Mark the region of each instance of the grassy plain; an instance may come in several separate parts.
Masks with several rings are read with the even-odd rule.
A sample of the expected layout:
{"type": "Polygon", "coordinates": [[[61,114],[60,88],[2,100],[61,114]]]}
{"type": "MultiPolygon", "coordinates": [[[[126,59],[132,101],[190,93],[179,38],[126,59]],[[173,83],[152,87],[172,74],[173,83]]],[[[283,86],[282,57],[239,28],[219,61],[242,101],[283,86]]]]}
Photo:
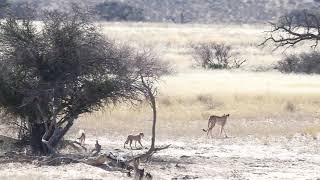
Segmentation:
{"type": "MultiPolygon", "coordinates": [[[[171,144],[169,149],[156,153],[150,162],[143,163],[142,167],[153,175],[155,179],[310,179],[319,179],[320,157],[319,153],[320,127],[319,113],[320,97],[320,75],[282,74],[276,71],[271,67],[284,55],[280,52],[272,52],[270,48],[263,49],[257,46],[263,39],[263,31],[268,29],[268,26],[256,25],[247,26],[241,25],[187,25],[130,23],[103,23],[100,27],[110,38],[139,47],[152,47],[162,59],[169,61],[174,67],[175,73],[169,76],[164,77],[159,84],[157,137],[156,142],[158,146],[171,144]],[[216,41],[232,44],[242,57],[248,59],[248,63],[241,69],[233,70],[205,71],[193,67],[191,52],[189,46],[190,42],[205,42],[216,41]],[[207,139],[201,129],[206,127],[208,116],[212,114],[221,115],[225,113],[231,114],[226,125],[226,131],[230,138],[219,138],[207,139]]],[[[66,138],[76,140],[77,131],[81,128],[87,131],[86,146],[89,150],[93,148],[97,139],[102,146],[104,153],[113,152],[120,157],[142,152],[127,149],[123,149],[123,142],[128,134],[146,133],[141,143],[147,147],[150,141],[151,113],[151,108],[145,103],[134,105],[122,103],[115,106],[108,106],[97,112],[82,115],[66,138]]],[[[32,164],[20,163],[6,163],[0,165],[0,179],[93,179],[131,179],[126,174],[119,171],[107,171],[80,163],[57,166],[36,166],[32,164]]],[[[7,151],[8,145],[5,138],[0,143],[0,153],[7,151]]],[[[285,51],[289,53],[303,51],[307,46],[285,51]]],[[[0,134],[8,135],[8,130],[0,125],[0,134]]]]}
{"type": "MultiPolygon", "coordinates": [[[[282,74],[273,69],[274,64],[286,54],[302,52],[310,49],[306,46],[284,51],[272,51],[272,47],[261,48],[257,45],[264,40],[265,32],[269,29],[269,25],[187,25],[144,23],[103,23],[100,28],[108,37],[122,43],[128,43],[139,48],[146,47],[152,47],[162,59],[170,62],[175,70],[174,74],[163,78],[159,85],[158,105],[159,109],[159,131],[168,134],[172,133],[178,135],[186,133],[200,135],[199,129],[204,128],[209,114],[221,115],[225,113],[231,113],[229,128],[235,135],[244,134],[284,134],[299,132],[319,132],[320,128],[318,115],[320,102],[320,75],[282,74]],[[192,59],[192,52],[188,45],[193,42],[223,42],[234,46],[234,48],[247,62],[240,70],[230,70],[206,71],[195,68],[192,59]]],[[[96,130],[110,130],[119,133],[130,130],[130,132],[147,131],[151,122],[150,108],[144,103],[133,107],[127,104],[121,104],[116,107],[107,107],[101,111],[82,116],[77,128],[86,128],[90,127],[96,130]]]]}

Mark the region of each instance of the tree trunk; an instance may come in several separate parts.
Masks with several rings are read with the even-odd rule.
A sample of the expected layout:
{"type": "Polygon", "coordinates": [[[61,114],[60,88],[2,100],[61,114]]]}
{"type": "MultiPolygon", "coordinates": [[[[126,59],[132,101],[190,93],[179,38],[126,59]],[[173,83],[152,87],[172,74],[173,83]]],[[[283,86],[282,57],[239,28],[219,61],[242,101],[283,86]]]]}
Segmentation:
{"type": "Polygon", "coordinates": [[[31,126],[30,143],[31,149],[33,154],[41,155],[45,155],[49,153],[48,149],[42,142],[42,136],[44,135],[45,131],[45,127],[44,123],[39,124],[37,123],[32,123],[31,126]]]}
{"type": "Polygon", "coordinates": [[[150,101],[151,101],[151,105],[153,112],[153,118],[152,133],[151,148],[152,149],[156,148],[155,147],[155,143],[156,129],[157,116],[156,103],[155,98],[151,91],[149,91],[150,101]]]}
{"type": "Polygon", "coordinates": [[[69,120],[67,124],[60,132],[55,138],[52,142],[53,147],[57,147],[59,143],[66,133],[69,131],[73,124],[74,119],[70,120],[69,120]]]}
{"type": "Polygon", "coordinates": [[[57,129],[55,129],[51,130],[54,131],[48,135],[46,139],[47,140],[49,144],[44,144],[42,140],[43,136],[45,133],[45,127],[44,123],[38,124],[40,123],[35,123],[31,124],[30,144],[32,151],[33,154],[40,155],[48,155],[52,153],[48,147],[48,145],[55,150],[61,140],[64,136],[69,130],[72,126],[73,125],[73,121],[69,121],[65,127],[63,128],[57,127],[57,129]]]}
{"type": "Polygon", "coordinates": [[[153,91],[152,86],[153,85],[148,84],[145,82],[143,77],[141,75],[141,80],[143,86],[144,86],[146,93],[145,91],[145,95],[150,102],[149,102],[153,112],[153,116],[152,133],[151,146],[149,150],[149,152],[150,152],[154,151],[155,147],[156,126],[157,118],[156,101],[154,93],[157,91],[153,91]]]}

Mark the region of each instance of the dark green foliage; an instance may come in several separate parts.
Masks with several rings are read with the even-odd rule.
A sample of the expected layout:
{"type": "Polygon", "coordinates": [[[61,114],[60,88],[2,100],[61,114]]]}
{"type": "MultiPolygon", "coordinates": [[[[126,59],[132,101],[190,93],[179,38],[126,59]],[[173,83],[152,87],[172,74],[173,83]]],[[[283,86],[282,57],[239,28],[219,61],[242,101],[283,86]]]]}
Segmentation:
{"type": "MultiPolygon", "coordinates": [[[[28,98],[32,99],[38,97],[44,100],[42,107],[45,111],[49,111],[48,102],[52,95],[58,100],[62,113],[67,114],[71,114],[75,117],[84,112],[90,112],[98,106],[102,105],[104,98],[115,100],[127,90],[121,81],[123,75],[118,71],[122,66],[125,60],[125,56],[130,56],[130,54],[121,53],[113,43],[105,40],[96,30],[94,26],[85,19],[85,15],[80,12],[72,12],[75,14],[66,14],[55,11],[45,12],[46,16],[43,19],[44,26],[42,30],[37,30],[36,26],[29,18],[20,23],[13,17],[8,17],[5,22],[1,25],[1,64],[0,86],[1,94],[0,103],[11,111],[20,115],[25,115],[25,109],[32,109],[33,105],[31,102],[22,107],[18,108],[28,98]],[[83,108],[74,108],[75,105],[83,108]]],[[[34,113],[30,112],[29,116],[34,113]]]]}
{"type": "Polygon", "coordinates": [[[62,12],[55,10],[41,12],[41,25],[33,21],[35,10],[26,9],[27,15],[22,17],[8,16],[0,26],[0,107],[9,114],[17,117],[28,124],[31,144],[36,152],[47,153],[54,153],[54,148],[71,127],[80,114],[94,111],[105,105],[123,100],[138,100],[144,92],[141,77],[145,78],[151,83],[165,73],[165,67],[153,56],[145,52],[141,53],[127,46],[121,46],[105,38],[97,29],[87,12],[73,4],[71,12],[62,12]]]}
{"type": "Polygon", "coordinates": [[[101,18],[110,21],[140,21],[144,20],[143,10],[139,8],[136,8],[127,4],[119,2],[106,2],[96,5],[96,9],[101,18]]]}

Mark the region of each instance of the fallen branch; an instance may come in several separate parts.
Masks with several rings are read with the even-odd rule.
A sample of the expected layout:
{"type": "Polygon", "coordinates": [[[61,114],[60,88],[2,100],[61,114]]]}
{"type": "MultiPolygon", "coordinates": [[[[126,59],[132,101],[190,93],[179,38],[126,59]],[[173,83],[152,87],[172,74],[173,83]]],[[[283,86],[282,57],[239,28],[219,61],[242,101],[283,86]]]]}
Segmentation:
{"type": "Polygon", "coordinates": [[[90,157],[87,159],[80,161],[83,163],[94,166],[100,166],[104,164],[105,164],[105,163],[108,159],[108,155],[104,154],[103,154],[101,155],[100,155],[96,157],[90,157]]]}
{"type": "Polygon", "coordinates": [[[146,153],[139,155],[138,155],[127,161],[128,163],[133,161],[137,159],[140,159],[141,161],[145,161],[149,159],[153,154],[159,151],[169,148],[171,145],[172,144],[162,147],[154,148],[150,148],[146,153]]]}
{"type": "Polygon", "coordinates": [[[40,165],[45,165],[54,166],[63,164],[78,163],[82,163],[93,166],[100,166],[104,164],[108,159],[107,155],[105,154],[103,154],[96,157],[83,157],[83,156],[79,158],[70,156],[62,156],[50,158],[43,161],[39,162],[40,165]]]}
{"type": "Polygon", "coordinates": [[[65,156],[63,157],[56,157],[42,161],[40,161],[38,165],[43,166],[41,165],[53,166],[57,166],[63,164],[78,163],[82,161],[79,160],[71,157],[67,157],[65,156]]]}
{"type": "Polygon", "coordinates": [[[77,141],[63,141],[63,147],[71,146],[73,148],[79,152],[81,152],[81,149],[80,148],[86,152],[87,152],[87,148],[77,141]],[[76,146],[78,145],[79,147],[76,146]]]}
{"type": "MultiPolygon", "coordinates": [[[[9,152],[4,155],[6,156],[0,156],[0,163],[10,163],[14,162],[27,163],[33,164],[39,166],[47,165],[48,166],[57,166],[62,164],[79,163],[83,163],[91,166],[98,167],[104,170],[109,171],[119,171],[125,173],[130,177],[133,170],[136,177],[136,173],[141,175],[138,177],[142,177],[144,170],[139,168],[139,162],[148,160],[153,154],[161,150],[168,149],[171,145],[155,148],[150,148],[146,153],[142,154],[136,156],[131,159],[127,160],[118,156],[113,155],[111,151],[109,154],[102,154],[95,157],[90,156],[88,157],[84,155],[76,155],[52,156],[48,158],[42,158],[35,156],[30,156],[16,152],[9,152]]],[[[79,145],[78,142],[69,142],[74,143],[79,145]]],[[[149,176],[152,175],[149,173],[145,173],[149,176]]]]}
{"type": "Polygon", "coordinates": [[[15,151],[8,151],[10,152],[6,152],[3,156],[0,156],[0,164],[11,163],[28,163],[33,164],[34,161],[41,161],[43,159],[42,157],[34,156],[27,155],[23,153],[15,151]]]}

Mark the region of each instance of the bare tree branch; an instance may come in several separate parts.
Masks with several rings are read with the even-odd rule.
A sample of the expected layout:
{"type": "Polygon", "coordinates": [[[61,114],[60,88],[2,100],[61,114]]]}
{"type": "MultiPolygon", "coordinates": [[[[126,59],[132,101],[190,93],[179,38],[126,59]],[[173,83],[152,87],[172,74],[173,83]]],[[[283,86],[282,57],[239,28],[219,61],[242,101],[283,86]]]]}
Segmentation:
{"type": "Polygon", "coordinates": [[[306,41],[313,41],[312,48],[316,48],[320,39],[320,16],[307,11],[303,11],[297,15],[293,14],[289,14],[281,17],[278,23],[271,23],[272,28],[273,29],[267,32],[267,36],[264,41],[259,46],[266,46],[269,42],[275,45],[275,50],[281,47],[283,47],[286,49],[294,46],[306,41]]]}

